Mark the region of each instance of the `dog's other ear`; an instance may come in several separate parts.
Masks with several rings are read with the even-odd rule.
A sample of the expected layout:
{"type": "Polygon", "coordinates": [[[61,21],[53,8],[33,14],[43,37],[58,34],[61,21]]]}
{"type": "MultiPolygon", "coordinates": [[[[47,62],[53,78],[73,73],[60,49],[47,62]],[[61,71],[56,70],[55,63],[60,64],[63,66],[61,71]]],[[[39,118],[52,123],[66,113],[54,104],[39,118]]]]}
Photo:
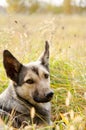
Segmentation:
{"type": "Polygon", "coordinates": [[[4,67],[6,71],[7,75],[9,78],[17,83],[18,83],[18,76],[20,71],[22,67],[22,64],[20,63],[19,62],[8,50],[4,50],[3,55],[3,61],[4,67]]]}
{"type": "Polygon", "coordinates": [[[42,65],[45,66],[48,71],[49,71],[49,45],[48,41],[45,41],[45,49],[42,55],[40,56],[39,60],[40,60],[42,65]]]}

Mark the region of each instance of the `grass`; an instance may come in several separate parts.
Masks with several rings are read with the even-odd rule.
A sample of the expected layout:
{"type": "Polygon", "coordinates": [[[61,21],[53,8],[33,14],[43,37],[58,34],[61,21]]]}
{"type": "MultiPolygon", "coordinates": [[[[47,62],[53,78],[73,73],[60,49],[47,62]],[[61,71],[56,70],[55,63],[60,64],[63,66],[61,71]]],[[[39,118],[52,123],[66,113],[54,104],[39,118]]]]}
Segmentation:
{"type": "MultiPolygon", "coordinates": [[[[8,49],[23,63],[27,63],[33,60],[36,60],[41,53],[44,47],[44,41],[47,40],[50,42],[50,66],[51,86],[53,89],[55,93],[54,97],[52,101],[52,120],[56,130],[86,130],[86,37],[86,17],[84,16],[79,16],[49,15],[35,15],[27,16],[19,15],[15,16],[11,15],[4,16],[0,15],[0,69],[0,92],[2,92],[7,86],[9,81],[5,73],[2,62],[3,62],[3,58],[2,54],[4,49],[8,49]]],[[[32,129],[36,129],[34,125],[30,126],[26,126],[25,130],[32,129]]],[[[37,129],[43,130],[50,129],[48,125],[46,128],[39,128],[37,129]]]]}

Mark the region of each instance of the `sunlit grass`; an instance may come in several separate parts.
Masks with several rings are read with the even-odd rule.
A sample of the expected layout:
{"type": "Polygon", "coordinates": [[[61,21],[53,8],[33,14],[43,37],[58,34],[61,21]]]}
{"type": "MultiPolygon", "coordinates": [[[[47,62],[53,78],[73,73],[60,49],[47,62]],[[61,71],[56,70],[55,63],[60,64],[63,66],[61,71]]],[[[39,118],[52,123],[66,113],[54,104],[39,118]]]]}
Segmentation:
{"type": "MultiPolygon", "coordinates": [[[[51,86],[55,92],[54,97],[52,101],[52,116],[53,126],[55,126],[56,130],[85,130],[86,128],[86,37],[86,18],[83,16],[69,16],[43,15],[22,16],[24,15],[18,16],[13,16],[9,15],[5,17],[4,16],[0,16],[1,21],[0,22],[0,58],[0,92],[4,90],[8,85],[8,79],[6,76],[3,66],[3,50],[5,49],[9,49],[17,58],[19,60],[23,63],[27,63],[29,62],[37,59],[41,53],[44,47],[44,41],[47,40],[50,42],[50,68],[51,86]]],[[[45,128],[37,128],[40,129],[49,129],[50,125],[45,128]]],[[[27,129],[31,129],[31,126],[28,126],[27,129]]],[[[36,129],[35,127],[34,125],[34,129],[36,129]]]]}

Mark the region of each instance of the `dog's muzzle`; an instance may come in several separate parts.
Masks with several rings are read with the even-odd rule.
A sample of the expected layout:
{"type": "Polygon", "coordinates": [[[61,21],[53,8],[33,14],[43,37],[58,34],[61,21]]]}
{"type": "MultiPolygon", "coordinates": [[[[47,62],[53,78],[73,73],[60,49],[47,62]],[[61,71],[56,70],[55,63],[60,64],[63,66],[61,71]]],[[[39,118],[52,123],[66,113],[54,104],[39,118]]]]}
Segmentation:
{"type": "Polygon", "coordinates": [[[52,98],[54,94],[54,92],[52,91],[48,93],[43,97],[40,97],[38,93],[36,96],[35,94],[33,99],[37,102],[40,103],[49,102],[52,98]]]}

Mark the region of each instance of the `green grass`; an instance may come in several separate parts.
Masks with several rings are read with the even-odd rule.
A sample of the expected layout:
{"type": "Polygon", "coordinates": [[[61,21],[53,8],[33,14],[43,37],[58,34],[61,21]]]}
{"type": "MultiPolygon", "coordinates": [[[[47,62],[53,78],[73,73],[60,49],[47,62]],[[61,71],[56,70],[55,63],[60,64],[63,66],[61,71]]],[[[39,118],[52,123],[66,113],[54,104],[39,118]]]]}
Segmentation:
{"type": "MultiPolygon", "coordinates": [[[[3,51],[4,49],[8,49],[23,63],[27,63],[31,61],[36,60],[41,53],[44,47],[44,41],[47,40],[50,42],[50,66],[51,86],[55,93],[54,97],[52,101],[52,120],[56,130],[85,130],[86,128],[86,17],[82,16],[69,16],[57,15],[59,16],[53,15],[37,15],[25,16],[21,15],[13,16],[9,15],[7,16],[0,16],[0,70],[0,92],[2,92],[7,86],[9,81],[7,77],[6,76],[3,66],[3,51]]],[[[44,130],[49,129],[49,126],[45,128],[38,128],[41,129],[39,130],[44,129],[44,130]]],[[[27,129],[31,129],[31,125],[30,127],[29,125],[27,129]]]]}

